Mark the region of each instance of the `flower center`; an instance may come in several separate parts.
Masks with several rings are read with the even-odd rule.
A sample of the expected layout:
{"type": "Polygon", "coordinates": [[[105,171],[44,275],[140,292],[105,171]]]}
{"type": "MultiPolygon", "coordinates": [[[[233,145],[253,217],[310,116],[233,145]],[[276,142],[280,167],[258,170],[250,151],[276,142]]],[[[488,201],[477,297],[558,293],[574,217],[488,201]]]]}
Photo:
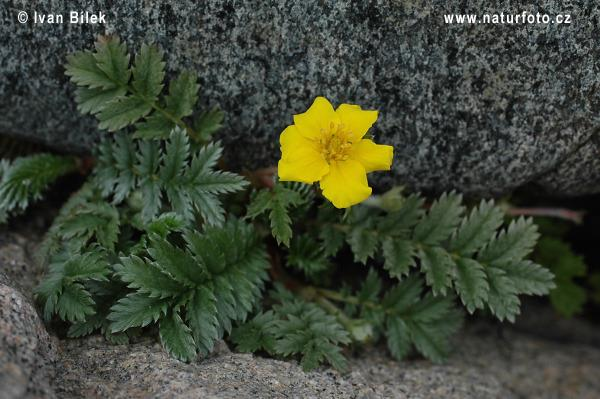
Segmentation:
{"type": "Polygon", "coordinates": [[[321,137],[319,140],[320,151],[327,162],[329,163],[333,161],[344,161],[348,159],[350,150],[352,146],[352,142],[350,141],[351,133],[344,128],[346,127],[342,124],[336,125],[333,121],[330,124],[329,130],[321,129],[321,137]]]}

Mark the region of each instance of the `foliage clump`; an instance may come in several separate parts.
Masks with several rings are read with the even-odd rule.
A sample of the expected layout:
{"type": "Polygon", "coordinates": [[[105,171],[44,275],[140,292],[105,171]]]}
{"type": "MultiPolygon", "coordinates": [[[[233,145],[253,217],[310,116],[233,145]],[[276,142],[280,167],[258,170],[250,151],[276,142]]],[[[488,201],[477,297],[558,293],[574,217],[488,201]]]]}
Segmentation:
{"type": "MultiPolygon", "coordinates": [[[[114,38],[102,38],[93,51],[78,52],[68,57],[67,74],[77,86],[76,99],[80,112],[96,115],[100,128],[110,132],[97,148],[95,169],[86,183],[66,202],[48,232],[40,254],[49,271],[36,292],[46,318],[58,317],[69,326],[67,334],[75,338],[99,331],[112,341],[122,343],[145,331],[156,331],[166,351],[185,362],[209,353],[217,339],[229,338],[239,350],[298,358],[306,371],[326,362],[341,370],[348,369],[343,347],[385,340],[391,354],[400,360],[415,351],[429,359],[441,362],[451,350],[451,338],[461,325],[464,310],[488,312],[500,320],[514,321],[519,312],[521,295],[545,295],[554,285],[551,272],[527,258],[539,237],[535,225],[528,219],[507,220],[502,210],[487,200],[469,209],[457,193],[444,194],[429,206],[419,194],[404,195],[397,188],[343,212],[327,204],[310,185],[282,183],[273,178],[251,187],[243,176],[221,170],[222,146],[211,138],[221,125],[222,115],[216,110],[194,114],[199,90],[195,75],[186,71],[165,85],[165,65],[159,48],[145,45],[131,58],[124,43],[114,38]]],[[[22,186],[25,178],[5,163],[0,164],[0,190],[17,193],[2,202],[4,211],[25,207],[55,177],[71,169],[59,162],[25,190],[9,188],[22,186]]]]}

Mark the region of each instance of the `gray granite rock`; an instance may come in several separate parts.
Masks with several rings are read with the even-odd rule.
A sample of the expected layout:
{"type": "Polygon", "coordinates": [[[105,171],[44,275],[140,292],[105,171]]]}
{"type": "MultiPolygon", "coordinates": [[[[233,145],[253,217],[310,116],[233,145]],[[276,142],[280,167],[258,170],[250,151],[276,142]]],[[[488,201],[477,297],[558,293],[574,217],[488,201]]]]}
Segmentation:
{"type": "Polygon", "coordinates": [[[75,110],[72,87],[64,76],[62,65],[68,52],[91,47],[96,34],[117,33],[133,48],[144,42],[157,42],[166,52],[170,70],[192,69],[200,75],[204,103],[219,104],[227,113],[227,123],[223,138],[228,146],[230,165],[241,169],[270,165],[278,156],[277,137],[295,113],[304,111],[316,95],[325,95],[335,103],[350,102],[381,110],[376,132],[379,140],[396,146],[393,174],[374,178],[383,186],[394,180],[416,189],[439,191],[454,188],[471,194],[501,194],[526,183],[535,183],[555,194],[581,194],[599,190],[598,143],[589,139],[600,127],[600,98],[597,94],[600,51],[598,20],[600,11],[594,0],[541,0],[535,6],[498,0],[362,1],[283,0],[276,2],[253,1],[237,2],[181,0],[177,1],[135,0],[120,3],[108,0],[33,2],[22,0],[4,0],[0,9],[3,22],[0,26],[0,133],[42,141],[60,150],[88,151],[99,135],[92,119],[80,117],[75,110]],[[572,24],[457,25],[445,24],[444,13],[523,13],[571,14],[572,24]],[[106,25],[31,24],[33,12],[66,14],[71,10],[104,11],[108,16],[106,25]],[[30,22],[21,25],[16,21],[19,9],[30,13],[30,22]]]}
{"type": "Polygon", "coordinates": [[[26,254],[27,241],[21,236],[0,232],[0,398],[14,399],[21,398],[54,398],[54,391],[51,385],[55,370],[54,363],[57,357],[55,340],[48,334],[31,300],[31,288],[35,283],[35,271],[31,268],[33,264],[26,254]]]}

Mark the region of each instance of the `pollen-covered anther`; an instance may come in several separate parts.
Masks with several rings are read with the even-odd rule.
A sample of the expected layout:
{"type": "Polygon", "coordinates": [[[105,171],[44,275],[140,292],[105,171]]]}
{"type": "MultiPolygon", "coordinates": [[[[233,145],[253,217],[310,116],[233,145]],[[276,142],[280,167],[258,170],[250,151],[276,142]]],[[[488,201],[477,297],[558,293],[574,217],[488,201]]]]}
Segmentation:
{"type": "Polygon", "coordinates": [[[320,151],[327,162],[338,161],[346,161],[349,157],[349,152],[352,146],[352,143],[349,138],[350,136],[350,132],[346,131],[343,124],[337,124],[330,122],[329,131],[325,131],[325,129],[321,129],[321,138],[319,139],[320,151]]]}

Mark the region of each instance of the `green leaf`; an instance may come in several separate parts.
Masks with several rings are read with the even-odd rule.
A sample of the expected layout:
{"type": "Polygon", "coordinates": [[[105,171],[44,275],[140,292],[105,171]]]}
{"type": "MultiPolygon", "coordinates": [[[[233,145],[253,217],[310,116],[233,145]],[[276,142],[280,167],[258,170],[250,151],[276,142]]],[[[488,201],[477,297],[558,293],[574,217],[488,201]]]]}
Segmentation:
{"type": "Polygon", "coordinates": [[[421,220],[415,228],[413,237],[417,241],[429,245],[437,245],[449,237],[460,222],[464,208],[461,204],[463,196],[452,193],[448,194],[443,194],[439,199],[434,202],[426,216],[421,220]]]}
{"type": "Polygon", "coordinates": [[[341,354],[338,344],[346,344],[350,342],[350,338],[347,332],[338,322],[335,317],[328,315],[323,309],[313,304],[295,300],[290,303],[285,302],[273,308],[280,319],[274,322],[276,339],[274,348],[277,353],[286,356],[297,354],[302,354],[301,364],[304,370],[308,371],[318,366],[320,362],[326,360],[333,366],[343,371],[347,368],[347,363],[341,354]]]}
{"type": "Polygon", "coordinates": [[[382,247],[385,260],[384,267],[389,273],[391,277],[394,277],[399,279],[403,276],[409,274],[410,267],[415,265],[414,259],[415,251],[410,241],[388,237],[382,242],[382,247]]]}
{"type": "Polygon", "coordinates": [[[94,237],[101,246],[110,251],[114,251],[120,229],[120,222],[118,210],[114,207],[104,202],[99,202],[95,203],[88,203],[80,207],[74,216],[66,219],[62,222],[59,234],[63,239],[70,240],[79,237],[85,242],[94,237]]]}
{"type": "Polygon", "coordinates": [[[169,94],[166,98],[167,107],[167,111],[172,114],[176,118],[180,118],[188,116],[193,113],[193,109],[198,99],[197,95],[199,88],[196,76],[189,72],[184,72],[175,79],[170,82],[169,90],[169,94]]]}
{"type": "Polygon", "coordinates": [[[118,87],[117,83],[110,79],[108,75],[98,67],[96,60],[93,53],[89,51],[82,51],[71,54],[67,56],[67,62],[65,74],[70,77],[72,82],[80,86],[86,86],[92,89],[104,89],[102,90],[114,89],[118,87]]]}
{"type": "Polygon", "coordinates": [[[86,317],[85,321],[76,322],[71,325],[68,330],[67,335],[72,338],[77,338],[85,336],[90,334],[101,327],[103,322],[102,315],[97,314],[93,314],[86,317]]]}
{"type": "Polygon", "coordinates": [[[120,97],[113,101],[105,105],[98,115],[99,122],[99,128],[113,132],[134,123],[149,113],[152,109],[151,104],[144,100],[136,96],[130,96],[126,97],[120,97]]]}
{"type": "Polygon", "coordinates": [[[97,67],[102,70],[109,79],[116,84],[122,86],[128,84],[130,76],[129,63],[129,57],[125,43],[121,43],[119,39],[115,37],[108,38],[99,40],[96,44],[96,51],[93,55],[96,61],[97,67]]]}
{"type": "Polygon", "coordinates": [[[188,362],[194,360],[196,357],[195,345],[190,328],[186,326],[177,312],[173,312],[169,315],[161,318],[159,325],[159,332],[161,341],[166,350],[174,357],[181,361],[188,362]]]}
{"type": "Polygon", "coordinates": [[[485,267],[489,288],[487,305],[492,313],[501,321],[505,319],[511,322],[515,321],[516,317],[520,312],[520,301],[517,295],[518,291],[504,270],[494,267],[485,267]]]}
{"type": "Polygon", "coordinates": [[[132,293],[121,299],[111,308],[111,312],[108,317],[111,322],[111,332],[117,332],[124,331],[132,327],[144,327],[158,320],[162,315],[166,314],[169,304],[166,299],[156,298],[150,297],[140,293],[132,293]]]}
{"type": "Polygon", "coordinates": [[[188,287],[192,287],[197,283],[202,283],[205,279],[204,273],[201,267],[189,253],[179,248],[172,245],[167,241],[157,236],[151,236],[148,252],[154,259],[163,272],[167,273],[172,276],[178,282],[188,287]]]}
{"type": "Polygon", "coordinates": [[[586,290],[569,280],[566,281],[556,280],[557,288],[550,292],[550,301],[558,313],[566,317],[570,317],[583,311],[583,306],[587,300],[587,295],[586,290]]]}
{"type": "Polygon", "coordinates": [[[166,183],[173,181],[182,174],[186,166],[186,161],[189,155],[189,140],[187,135],[181,128],[176,128],[171,133],[169,140],[166,145],[164,163],[160,171],[160,178],[166,183]]]}
{"type": "Polygon", "coordinates": [[[163,89],[164,70],[165,64],[162,60],[162,54],[156,46],[150,46],[143,44],[140,51],[136,56],[133,71],[133,80],[132,84],[137,94],[152,102],[157,100],[157,97],[163,89]]]}
{"type": "Polygon", "coordinates": [[[418,223],[424,213],[423,208],[424,199],[414,194],[405,199],[401,207],[396,211],[388,213],[385,218],[382,219],[378,227],[380,232],[385,235],[391,235],[405,238],[409,238],[409,233],[414,226],[418,223]]]}
{"type": "Polygon", "coordinates": [[[207,355],[212,351],[215,341],[220,337],[218,329],[217,308],[215,304],[217,300],[215,296],[211,290],[205,287],[199,287],[195,292],[186,309],[187,321],[190,327],[200,355],[207,355]]]}
{"type": "Polygon", "coordinates": [[[551,290],[557,286],[553,283],[554,275],[547,269],[539,265],[525,259],[524,261],[512,263],[500,268],[506,273],[506,277],[510,279],[516,290],[519,294],[536,295],[547,295],[551,290]]]}
{"type": "Polygon", "coordinates": [[[103,249],[94,247],[81,254],[72,254],[64,263],[64,267],[63,272],[65,277],[69,278],[72,281],[96,280],[97,281],[108,281],[108,276],[110,273],[109,262],[108,264],[107,256],[103,249]]]}
{"type": "Polygon", "coordinates": [[[354,261],[366,264],[368,258],[372,257],[377,249],[379,242],[377,233],[368,226],[363,226],[359,225],[353,227],[347,237],[347,241],[354,254],[354,261]]]}
{"type": "Polygon", "coordinates": [[[138,289],[138,292],[146,294],[150,297],[156,297],[160,298],[173,297],[181,293],[186,288],[159,269],[159,267],[136,256],[121,257],[121,264],[114,267],[117,274],[123,282],[128,283],[128,288],[138,289]]]}
{"type": "Polygon", "coordinates": [[[262,189],[264,190],[257,191],[248,206],[246,218],[254,219],[269,210],[271,205],[271,199],[272,195],[270,191],[266,189],[262,189]]]}
{"type": "Polygon", "coordinates": [[[496,239],[492,241],[479,253],[478,260],[482,263],[497,266],[504,266],[521,260],[531,253],[539,236],[537,228],[530,219],[520,218],[511,222],[507,229],[499,233],[496,239]]]}
{"type": "Polygon", "coordinates": [[[94,302],[89,292],[80,284],[75,283],[64,286],[56,305],[57,312],[62,320],[73,322],[84,321],[87,316],[95,313],[94,306],[94,302]]]}
{"type": "Polygon", "coordinates": [[[160,211],[162,199],[162,184],[156,177],[157,172],[161,161],[160,147],[158,143],[149,141],[143,141],[139,143],[138,169],[141,176],[139,182],[141,191],[144,198],[142,208],[142,218],[145,220],[152,220],[160,211]]]}
{"type": "Polygon", "coordinates": [[[455,264],[450,254],[440,247],[425,247],[420,251],[421,267],[426,276],[426,281],[428,285],[432,287],[432,290],[435,295],[446,295],[447,289],[451,284],[451,275],[455,269],[455,264]]]}
{"type": "MultiPolygon", "coordinates": [[[[115,144],[112,148],[114,159],[114,165],[107,165],[108,168],[116,167],[116,173],[114,193],[114,199],[115,203],[119,203],[124,200],[135,187],[136,183],[136,176],[134,172],[136,158],[135,153],[136,149],[134,144],[126,134],[118,134],[114,136],[115,144]]],[[[102,176],[100,171],[97,176],[102,176]]]]}
{"type": "Polygon", "coordinates": [[[294,238],[291,242],[290,249],[287,261],[288,266],[293,267],[305,273],[309,277],[315,277],[320,273],[328,269],[330,264],[327,258],[321,250],[319,243],[308,235],[303,235],[294,238]]]}
{"type": "Polygon", "coordinates": [[[488,297],[489,287],[484,268],[481,264],[474,260],[466,258],[459,258],[456,262],[456,271],[455,284],[456,290],[460,297],[462,302],[471,314],[477,309],[482,309],[487,301],[488,297]]]}
{"type": "Polygon", "coordinates": [[[136,138],[149,140],[152,139],[168,139],[171,132],[176,126],[174,122],[169,119],[163,114],[157,111],[156,111],[142,121],[135,125],[136,130],[133,137],[136,138]]]}
{"type": "Polygon", "coordinates": [[[222,128],[222,123],[224,118],[224,114],[220,109],[215,107],[208,111],[204,112],[197,117],[194,122],[193,129],[197,134],[199,142],[206,142],[211,140],[213,134],[222,128]]]}
{"type": "Polygon", "coordinates": [[[231,335],[231,339],[236,345],[236,350],[242,352],[256,352],[262,350],[273,354],[275,345],[275,338],[276,318],[273,311],[266,311],[268,312],[258,314],[251,320],[241,325],[234,329],[231,335]]]}
{"type": "Polygon", "coordinates": [[[495,206],[493,201],[481,201],[479,207],[473,209],[467,218],[464,219],[456,233],[450,242],[450,250],[465,255],[470,255],[479,250],[494,237],[496,230],[502,225],[504,217],[504,213],[500,208],[495,206]]]}
{"type": "Polygon", "coordinates": [[[77,110],[83,114],[90,114],[94,115],[97,114],[103,110],[107,103],[116,101],[125,95],[127,91],[125,87],[116,87],[108,89],[102,88],[98,88],[78,87],[75,93],[75,98],[78,105],[77,110]]]}
{"type": "Polygon", "coordinates": [[[556,238],[546,236],[542,236],[538,244],[535,256],[536,262],[548,267],[555,276],[555,280],[556,288],[552,289],[550,293],[550,300],[554,308],[562,315],[569,317],[581,312],[587,299],[587,295],[586,290],[579,286],[575,279],[586,275],[587,270],[587,266],[583,258],[574,253],[570,246],[561,240],[556,238]]]}
{"type": "Polygon", "coordinates": [[[59,178],[73,172],[77,169],[77,164],[75,158],[48,154],[38,154],[30,156],[17,158],[10,165],[4,164],[4,169],[2,179],[0,182],[0,212],[9,213],[13,211],[21,211],[27,208],[29,203],[41,199],[43,192],[53,183],[59,178]]]}
{"type": "Polygon", "coordinates": [[[399,318],[389,318],[386,324],[385,336],[387,340],[387,345],[390,352],[396,359],[402,359],[407,356],[412,346],[412,342],[409,329],[405,322],[399,318]]]}
{"type": "Polygon", "coordinates": [[[320,240],[322,241],[322,245],[324,252],[327,256],[335,256],[343,246],[345,242],[345,237],[344,233],[336,229],[333,225],[329,224],[320,224],[318,234],[320,240]]]}
{"type": "Polygon", "coordinates": [[[302,198],[299,193],[280,184],[276,184],[272,190],[263,190],[258,193],[250,204],[247,213],[247,217],[253,219],[268,210],[269,214],[270,224],[273,237],[277,240],[278,244],[288,246],[292,236],[291,221],[289,214],[289,208],[296,206],[302,203],[302,198]]]}

